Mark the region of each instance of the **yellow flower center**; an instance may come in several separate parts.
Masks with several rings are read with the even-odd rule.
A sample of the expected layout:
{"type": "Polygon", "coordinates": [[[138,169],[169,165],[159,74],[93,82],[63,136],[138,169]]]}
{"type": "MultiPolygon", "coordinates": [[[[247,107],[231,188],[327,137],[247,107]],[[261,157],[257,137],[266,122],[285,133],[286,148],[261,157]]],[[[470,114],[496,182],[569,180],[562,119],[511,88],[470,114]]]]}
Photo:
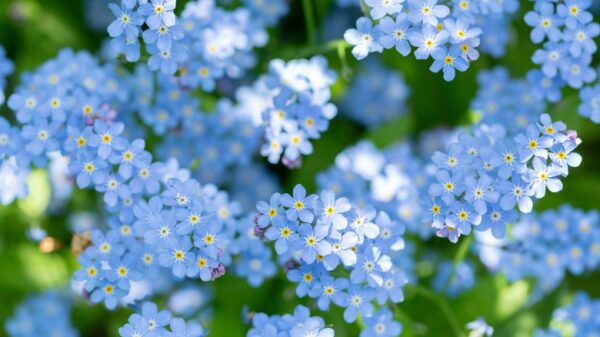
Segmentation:
{"type": "Polygon", "coordinates": [[[114,291],[114,287],[111,285],[106,285],[103,290],[104,290],[105,294],[109,295],[113,293],[114,291]]]}
{"type": "Polygon", "coordinates": [[[112,141],[112,136],[110,134],[106,133],[103,136],[102,134],[101,140],[103,144],[110,144],[112,141]]]}

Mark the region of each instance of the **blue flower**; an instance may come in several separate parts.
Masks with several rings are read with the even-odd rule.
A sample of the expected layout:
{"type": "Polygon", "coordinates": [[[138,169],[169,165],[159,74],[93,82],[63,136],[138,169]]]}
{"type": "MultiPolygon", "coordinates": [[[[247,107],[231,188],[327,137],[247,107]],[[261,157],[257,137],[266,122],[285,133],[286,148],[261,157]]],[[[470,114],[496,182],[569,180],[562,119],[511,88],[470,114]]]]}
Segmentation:
{"type": "MultiPolygon", "coordinates": [[[[371,239],[375,239],[380,233],[380,229],[373,221],[377,214],[375,209],[371,206],[368,205],[363,208],[355,207],[349,212],[348,217],[351,221],[350,226],[358,236],[358,241],[362,244],[365,240],[365,238],[371,239]]],[[[335,225],[334,228],[339,229],[335,225]]]]}
{"type": "Polygon", "coordinates": [[[585,24],[591,22],[593,18],[591,14],[585,10],[591,6],[591,0],[565,0],[565,2],[558,4],[557,8],[557,12],[560,17],[564,18],[567,28],[574,29],[578,23],[585,24]]]}
{"type": "Polygon", "coordinates": [[[371,8],[370,15],[374,20],[378,20],[382,18],[387,15],[392,15],[398,13],[402,10],[402,4],[405,0],[366,0],[366,4],[371,8]]]}
{"type": "Polygon", "coordinates": [[[120,136],[123,132],[124,128],[124,123],[116,123],[110,126],[104,122],[100,120],[96,120],[94,123],[94,134],[90,138],[88,143],[91,147],[98,148],[97,150],[99,158],[104,160],[109,158],[111,155],[113,150],[114,144],[120,141],[120,136]]]}
{"type": "Polygon", "coordinates": [[[471,226],[476,226],[480,224],[482,220],[481,214],[478,213],[468,204],[456,202],[450,206],[451,211],[450,215],[446,217],[446,222],[447,226],[451,228],[455,228],[460,235],[468,235],[471,231],[471,226]]]}
{"type": "Polygon", "coordinates": [[[443,50],[443,44],[446,43],[449,38],[447,31],[443,30],[438,32],[434,26],[427,25],[423,27],[422,31],[415,31],[409,35],[409,39],[410,43],[418,49],[414,52],[416,59],[426,59],[435,53],[439,50],[443,50]]]}
{"type": "Polygon", "coordinates": [[[21,134],[23,138],[27,143],[24,149],[33,156],[36,157],[40,156],[42,153],[56,151],[59,149],[59,145],[57,137],[58,129],[58,124],[54,123],[49,123],[46,118],[36,118],[31,125],[25,125],[22,130],[21,134]]]}
{"type": "Polygon", "coordinates": [[[374,311],[374,307],[371,301],[374,297],[374,294],[372,289],[362,287],[353,285],[348,290],[349,300],[348,298],[348,303],[343,315],[344,319],[347,323],[353,323],[356,319],[358,314],[360,313],[362,317],[366,318],[371,316],[374,311]]]}
{"type": "Polygon", "coordinates": [[[184,36],[183,29],[178,25],[168,26],[161,24],[158,28],[145,30],[142,35],[144,43],[151,45],[155,44],[158,49],[162,51],[171,49],[173,45],[173,41],[181,40],[184,36]]]}
{"type": "Polygon", "coordinates": [[[293,195],[285,194],[281,195],[281,204],[289,209],[286,210],[287,220],[294,221],[298,219],[303,222],[312,223],[314,218],[313,211],[317,197],[316,195],[312,195],[306,196],[306,190],[302,185],[298,184],[293,188],[293,195]]]}
{"type": "Polygon", "coordinates": [[[201,337],[205,336],[204,330],[199,323],[193,322],[186,324],[182,318],[177,317],[172,319],[170,324],[169,322],[169,326],[172,330],[167,332],[166,331],[165,336],[170,337],[201,337]]]}
{"type": "Polygon", "coordinates": [[[551,42],[547,42],[542,49],[537,50],[532,57],[532,61],[536,64],[541,64],[544,75],[550,77],[554,77],[558,72],[559,68],[559,64],[563,64],[565,58],[568,58],[567,51],[567,46],[564,44],[558,44],[551,42]]]}
{"type": "Polygon", "coordinates": [[[382,52],[383,46],[378,42],[380,34],[380,31],[378,27],[374,28],[371,22],[368,18],[362,17],[356,21],[357,29],[349,29],[344,34],[344,38],[349,44],[353,45],[352,54],[359,60],[363,59],[368,56],[369,53],[376,52],[382,52]]]}
{"type": "Polygon", "coordinates": [[[436,177],[437,183],[432,184],[429,189],[429,194],[436,197],[442,196],[441,197],[445,204],[450,205],[454,202],[456,196],[460,195],[463,191],[464,187],[460,183],[460,176],[456,174],[452,176],[445,170],[441,170],[436,173],[436,177]]]}
{"type": "Polygon", "coordinates": [[[394,321],[392,312],[388,308],[384,307],[378,310],[373,316],[365,318],[365,327],[360,333],[359,337],[387,337],[400,336],[402,329],[402,325],[398,322],[394,321]]]}
{"type": "Polygon", "coordinates": [[[478,40],[478,36],[480,36],[482,32],[481,28],[476,27],[474,28],[470,28],[472,21],[468,17],[464,16],[460,16],[457,20],[450,18],[443,21],[444,29],[447,30],[451,40],[455,44],[461,44],[467,42],[467,41],[478,40]]]}
{"type": "Polygon", "coordinates": [[[335,279],[329,275],[325,275],[319,279],[318,283],[315,283],[309,292],[309,297],[318,298],[317,302],[318,308],[324,311],[329,310],[330,302],[332,301],[337,305],[344,308],[347,304],[348,296],[345,292],[349,285],[348,279],[340,278],[335,279]]]}
{"type": "Polygon", "coordinates": [[[385,304],[389,300],[394,303],[398,303],[404,301],[404,294],[402,288],[408,281],[406,274],[402,271],[392,269],[385,273],[383,279],[382,285],[376,289],[376,296],[377,302],[381,305],[385,304]]]}
{"type": "Polygon", "coordinates": [[[357,256],[354,250],[359,241],[359,236],[352,232],[347,232],[342,234],[338,232],[335,232],[330,235],[331,245],[331,254],[326,256],[323,261],[323,264],[327,270],[334,270],[338,266],[340,262],[345,266],[352,266],[356,264],[357,260],[357,256]]]}
{"type": "Polygon", "coordinates": [[[176,0],[151,0],[150,2],[144,3],[139,6],[138,12],[146,17],[146,24],[152,29],[158,29],[161,24],[169,27],[175,25],[176,21],[176,17],[173,11],[174,11],[176,4],[176,0]]]}
{"type": "Polygon", "coordinates": [[[112,310],[116,308],[119,299],[123,298],[128,292],[118,287],[113,283],[105,280],[99,283],[98,288],[91,293],[90,299],[92,303],[97,303],[104,302],[107,309],[112,310]]]}
{"type": "Polygon", "coordinates": [[[409,10],[408,18],[411,22],[416,23],[422,22],[431,26],[435,26],[438,24],[438,20],[445,17],[450,14],[449,8],[444,5],[438,5],[436,0],[408,0],[409,10]]]}
{"type": "Polygon", "coordinates": [[[251,249],[246,252],[241,254],[239,263],[236,272],[239,275],[247,278],[249,284],[253,287],[257,287],[261,285],[265,278],[271,277],[275,274],[277,270],[276,266],[271,259],[271,251],[269,248],[262,246],[255,246],[255,248],[251,249]]]}
{"type": "Polygon", "coordinates": [[[301,224],[298,231],[301,239],[298,242],[298,248],[302,249],[302,260],[309,264],[314,262],[318,254],[322,256],[326,256],[331,253],[332,248],[330,243],[324,239],[329,235],[329,227],[321,226],[317,226],[313,229],[309,224],[301,224]]]}
{"type": "Polygon", "coordinates": [[[529,213],[532,209],[533,203],[530,192],[527,187],[527,186],[518,175],[514,175],[511,182],[506,181],[498,184],[497,189],[503,194],[500,200],[500,206],[505,210],[510,210],[514,208],[516,204],[517,204],[520,211],[524,213],[529,213]]]}
{"type": "Polygon", "coordinates": [[[547,158],[548,154],[548,150],[553,142],[552,138],[544,135],[540,135],[539,131],[534,125],[529,125],[526,130],[526,134],[518,134],[515,138],[516,143],[520,146],[519,154],[521,162],[525,162],[529,160],[533,157],[547,158]]]}
{"type": "Polygon", "coordinates": [[[562,24],[562,19],[556,15],[554,11],[554,5],[550,2],[542,2],[539,6],[539,13],[536,11],[532,11],[527,13],[524,18],[526,23],[533,28],[530,35],[531,39],[534,43],[541,43],[546,36],[551,42],[557,42],[562,38],[562,34],[559,28],[562,24]]]}
{"type": "Polygon", "coordinates": [[[193,257],[188,256],[192,247],[189,237],[185,236],[181,238],[173,237],[168,238],[165,244],[165,249],[159,257],[159,263],[165,267],[171,267],[173,275],[179,278],[183,278],[186,274],[188,267],[193,261],[193,257]]]}
{"type": "Polygon", "coordinates": [[[570,87],[577,89],[581,88],[585,84],[590,83],[596,79],[597,75],[595,70],[590,66],[591,60],[591,55],[583,54],[578,60],[568,59],[564,60],[560,65],[560,73],[562,77],[567,83],[570,87]]]}
{"type": "Polygon", "coordinates": [[[125,34],[126,38],[137,39],[139,33],[139,29],[144,22],[144,18],[140,15],[132,10],[122,3],[120,7],[111,3],[109,7],[116,19],[108,26],[107,30],[110,36],[115,38],[125,34]]]}
{"type": "Polygon", "coordinates": [[[527,180],[531,185],[531,192],[538,198],[542,198],[545,194],[546,188],[552,192],[557,192],[563,189],[563,185],[561,181],[558,177],[561,173],[558,167],[553,165],[547,166],[545,162],[540,159],[541,158],[535,157],[532,162],[533,168],[527,170],[527,180]]]}
{"type": "Polygon", "coordinates": [[[498,192],[494,191],[494,182],[490,176],[484,175],[480,175],[479,179],[476,179],[472,176],[466,177],[464,182],[465,186],[465,199],[474,206],[475,211],[482,214],[487,212],[487,203],[492,204],[497,202],[499,198],[498,192]]]}
{"type": "Polygon", "coordinates": [[[597,49],[596,43],[592,40],[600,34],[600,25],[595,23],[591,23],[584,26],[578,26],[574,29],[567,29],[564,34],[564,41],[570,42],[569,51],[573,57],[579,57],[582,55],[591,55],[595,53],[597,49]]]}
{"type": "Polygon", "coordinates": [[[360,284],[366,280],[371,287],[381,287],[383,284],[383,274],[389,271],[392,266],[392,261],[388,255],[384,255],[379,247],[371,246],[367,246],[361,253],[358,260],[351,273],[350,279],[353,284],[360,284]]]}
{"type": "MultiPolygon", "coordinates": [[[[336,199],[334,191],[323,191],[320,195],[320,200],[315,206],[315,211],[318,215],[320,213],[319,219],[322,224],[327,226],[332,225],[334,229],[341,230],[347,227],[348,222],[346,217],[342,214],[348,212],[351,208],[351,206],[348,199],[343,197],[336,199]]],[[[321,227],[318,223],[317,227],[321,227]]]]}
{"type": "Polygon", "coordinates": [[[410,53],[411,49],[408,39],[410,32],[410,23],[407,18],[406,14],[399,14],[395,20],[388,17],[383,17],[379,22],[378,26],[382,33],[379,41],[382,46],[387,49],[394,47],[401,55],[406,56],[410,53]]]}
{"type": "Polygon", "coordinates": [[[432,54],[434,61],[430,68],[432,72],[436,73],[443,69],[444,80],[448,81],[452,81],[455,76],[455,69],[462,72],[468,70],[469,63],[462,56],[462,51],[458,48],[453,47],[448,51],[442,49],[438,49],[432,54]]]}
{"type": "Polygon", "coordinates": [[[144,151],[145,145],[145,141],[142,139],[136,139],[130,144],[128,140],[123,139],[123,140],[115,142],[114,147],[116,151],[109,159],[110,163],[114,165],[118,165],[118,174],[124,179],[129,179],[133,174],[134,168],[139,168],[143,165],[151,162],[151,156],[148,152],[144,151]]]}
{"type": "Polygon", "coordinates": [[[138,38],[129,37],[126,35],[122,35],[111,40],[111,46],[117,54],[124,54],[127,61],[132,62],[137,62],[140,58],[140,46],[138,38]]]}
{"type": "Polygon", "coordinates": [[[173,44],[170,49],[161,50],[153,44],[147,47],[148,51],[151,55],[148,61],[148,65],[149,69],[155,71],[159,70],[163,73],[167,75],[173,75],[177,70],[179,64],[184,61],[187,57],[186,52],[182,45],[177,44],[173,44]]]}
{"type": "Polygon", "coordinates": [[[579,94],[582,103],[580,105],[578,109],[579,114],[586,117],[590,118],[594,123],[600,123],[600,85],[596,85],[592,87],[585,87],[581,89],[579,94]]]}

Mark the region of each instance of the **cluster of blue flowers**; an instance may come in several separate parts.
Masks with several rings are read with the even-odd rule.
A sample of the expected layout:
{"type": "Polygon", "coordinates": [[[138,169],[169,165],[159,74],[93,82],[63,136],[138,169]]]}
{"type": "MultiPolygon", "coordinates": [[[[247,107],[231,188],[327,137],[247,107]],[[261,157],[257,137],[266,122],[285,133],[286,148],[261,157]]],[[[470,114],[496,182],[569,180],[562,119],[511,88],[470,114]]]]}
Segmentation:
{"type": "Polygon", "coordinates": [[[6,332],[10,337],[28,337],[51,336],[74,337],[80,336],[73,326],[70,319],[71,307],[71,300],[67,295],[56,291],[49,291],[28,297],[24,302],[17,306],[14,316],[8,319],[5,324],[6,332]]]}
{"type": "Polygon", "coordinates": [[[122,0],[119,6],[115,4],[110,4],[110,9],[116,18],[108,27],[107,32],[113,39],[111,44],[117,53],[124,54],[128,61],[134,62],[140,59],[140,49],[139,38],[142,37],[148,52],[152,55],[148,61],[149,67],[154,70],[162,69],[166,74],[175,74],[178,64],[186,58],[186,52],[179,41],[183,38],[183,30],[177,23],[177,18],[174,12],[177,0],[122,0]]]}
{"type": "MultiPolygon", "coordinates": [[[[11,75],[14,70],[14,65],[11,60],[6,57],[6,53],[4,47],[0,45],[0,105],[4,104],[5,98],[4,90],[6,86],[6,78],[11,75]]],[[[0,140],[0,146],[2,143],[0,140]]]]}
{"type": "Polygon", "coordinates": [[[331,97],[331,87],[337,78],[335,72],[329,69],[327,61],[324,57],[316,56],[309,60],[301,59],[285,62],[281,60],[272,60],[269,65],[269,72],[257,80],[252,87],[241,87],[237,93],[239,114],[249,116],[257,125],[262,125],[265,130],[265,140],[260,152],[263,156],[268,157],[269,162],[275,164],[281,160],[283,164],[289,167],[295,167],[301,164],[301,155],[307,155],[313,153],[312,139],[319,138],[321,133],[327,129],[329,122],[337,113],[337,108],[329,101],[331,97]]]}
{"type": "MultiPolygon", "coordinates": [[[[542,44],[542,48],[538,49],[532,57],[532,61],[539,66],[541,70],[531,70],[528,76],[537,78],[536,84],[540,91],[547,93],[546,98],[554,102],[560,100],[560,90],[566,85],[576,89],[580,89],[595,80],[597,76],[596,70],[592,66],[592,57],[598,48],[593,39],[600,35],[600,25],[593,22],[593,15],[588,11],[593,1],[589,0],[567,0],[558,3],[550,0],[537,0],[532,11],[528,12],[525,17],[525,22],[533,28],[531,32],[531,40],[537,44],[542,44]]],[[[595,112],[592,102],[594,96],[592,88],[587,87],[585,91],[581,92],[582,103],[579,108],[580,113],[598,123],[600,119],[595,112]]]]}
{"type": "MultiPolygon", "coordinates": [[[[317,175],[317,181],[321,190],[332,190],[337,194],[348,198],[358,205],[373,205],[378,209],[384,211],[410,233],[414,233],[425,239],[430,237],[432,233],[427,210],[422,207],[421,196],[427,193],[427,187],[433,178],[432,174],[420,157],[414,154],[411,145],[405,142],[393,145],[383,150],[377,149],[371,141],[362,141],[357,144],[341,152],[336,158],[334,166],[317,175]]],[[[430,156],[432,152],[428,152],[426,156],[430,156]]]]}
{"type": "Polygon", "coordinates": [[[105,207],[108,214],[108,233],[96,229],[92,234],[92,245],[79,258],[82,269],[75,274],[75,280],[83,282],[83,287],[93,303],[104,302],[108,308],[114,308],[129,292],[132,284],[143,279],[151,280],[159,274],[160,267],[169,268],[175,278],[192,277],[208,281],[223,275],[226,266],[232,263],[231,254],[240,254],[239,263],[233,268],[238,274],[252,279],[251,283],[257,285],[263,280],[250,270],[262,261],[261,275],[270,276],[275,273],[274,263],[270,261],[271,253],[259,240],[248,235],[252,228],[251,220],[243,217],[238,203],[231,201],[226,193],[218,190],[214,185],[202,185],[190,176],[190,171],[180,169],[176,161],[154,162],[142,138],[128,141],[127,133],[138,133],[133,122],[126,131],[122,120],[128,120],[127,109],[117,113],[125,105],[128,95],[126,84],[111,65],[103,66],[87,53],[75,53],[65,49],[56,59],[48,61],[33,73],[24,77],[20,87],[9,99],[9,106],[15,111],[18,121],[23,124],[21,129],[13,127],[4,120],[0,121],[2,138],[6,140],[2,147],[1,189],[2,203],[9,204],[14,198],[26,195],[26,179],[30,164],[44,167],[55,154],[68,158],[68,172],[79,188],[93,188],[102,193],[105,207]],[[230,241],[234,243],[232,250],[225,249],[230,241]]]}
{"type": "Polygon", "coordinates": [[[600,300],[590,298],[588,294],[584,292],[577,292],[574,297],[573,302],[554,311],[550,329],[537,329],[534,333],[533,337],[558,337],[568,335],[576,337],[592,337],[597,336],[600,329],[600,320],[598,319],[600,312],[600,300]]]}
{"type": "Polygon", "coordinates": [[[368,205],[361,207],[351,204],[347,198],[336,198],[334,192],[324,191],[319,194],[307,195],[306,190],[300,185],[296,185],[292,195],[275,193],[268,202],[259,202],[256,207],[260,213],[256,219],[258,235],[275,242],[275,249],[291,281],[297,283],[296,294],[300,297],[308,296],[316,300],[320,310],[328,310],[331,303],[344,308],[344,320],[349,323],[354,322],[359,314],[363,317],[368,318],[378,314],[374,307],[373,302],[383,305],[389,301],[397,303],[403,300],[402,286],[407,282],[405,273],[396,262],[396,257],[401,256],[404,245],[403,230],[385,214],[368,205]]]}
{"type": "Polygon", "coordinates": [[[410,91],[405,82],[403,76],[399,73],[385,68],[379,61],[369,60],[359,72],[345,94],[340,106],[342,112],[348,117],[357,122],[370,128],[378,126],[393,119],[401,116],[406,113],[406,100],[409,95],[410,91]]]}
{"type": "Polygon", "coordinates": [[[207,335],[202,326],[196,322],[187,322],[183,319],[178,317],[172,317],[172,314],[167,310],[159,311],[156,305],[151,302],[144,302],[140,308],[139,313],[135,313],[130,316],[127,323],[118,330],[121,337],[138,337],[143,336],[166,337],[203,337],[207,335]]]}
{"type": "Polygon", "coordinates": [[[334,330],[326,327],[323,319],[319,317],[311,317],[309,309],[299,304],[294,310],[293,315],[289,314],[281,316],[277,315],[269,316],[263,313],[255,313],[252,317],[252,329],[248,332],[247,337],[303,337],[307,336],[322,337],[334,337],[334,330]]]}
{"type": "Polygon", "coordinates": [[[474,128],[473,133],[463,133],[458,136],[458,140],[449,145],[446,152],[436,152],[431,158],[437,167],[436,180],[429,188],[430,199],[427,200],[433,226],[440,237],[446,237],[452,242],[457,242],[460,236],[470,234],[472,228],[482,231],[490,229],[494,237],[501,238],[505,236],[507,226],[518,218],[517,208],[521,213],[528,213],[532,211],[533,200],[544,197],[546,190],[557,192],[563,188],[560,178],[568,176],[568,168],[579,166],[582,157],[573,151],[581,141],[574,131],[568,131],[562,122],[552,122],[549,115],[543,114],[538,123],[528,125],[524,133],[520,133],[512,138],[506,138],[504,128],[500,125],[489,126],[485,125],[474,128]]]}
{"type": "MultiPolygon", "coordinates": [[[[366,0],[365,4],[369,7],[369,18],[363,16],[356,22],[357,28],[347,30],[343,38],[354,47],[351,52],[359,60],[365,58],[368,54],[394,48],[403,56],[410,55],[413,46],[416,59],[433,59],[433,63],[429,69],[433,72],[443,71],[444,80],[449,81],[454,79],[456,71],[464,71],[468,69],[470,62],[477,60],[479,56],[477,49],[481,43],[482,28],[480,23],[489,20],[488,27],[490,31],[503,23],[502,19],[495,19],[509,13],[514,13],[518,8],[518,1],[514,0],[497,2],[470,0],[454,1],[452,11],[443,1],[433,0],[366,0]]],[[[501,39],[506,41],[507,37],[491,35],[491,40],[499,45],[495,51],[497,55],[503,53],[501,39]]]]}
{"type": "Polygon", "coordinates": [[[556,288],[564,278],[567,272],[576,275],[580,275],[587,271],[595,270],[600,264],[600,214],[596,211],[585,212],[568,205],[563,205],[557,210],[547,210],[539,214],[533,213],[525,215],[520,221],[516,222],[511,231],[511,238],[503,241],[498,268],[512,281],[530,278],[537,280],[537,288],[532,297],[540,297],[556,288]]]}
{"type": "Polygon", "coordinates": [[[560,99],[560,90],[553,91],[549,88],[540,91],[543,87],[537,84],[539,71],[530,72],[527,79],[512,79],[507,69],[503,67],[498,66],[490,70],[479,72],[477,76],[478,89],[475,97],[472,101],[470,107],[475,123],[491,125],[496,124],[504,125],[510,134],[514,134],[524,131],[528,125],[536,122],[545,109],[544,97],[560,99]]]}
{"type": "MultiPolygon", "coordinates": [[[[181,166],[189,168],[195,178],[204,183],[225,184],[230,177],[241,169],[247,170],[247,166],[251,164],[253,155],[258,151],[264,132],[244,109],[236,106],[228,99],[217,100],[215,111],[210,112],[202,111],[200,107],[201,101],[188,90],[173,76],[151,72],[145,64],[139,64],[132,73],[121,71],[119,80],[123,85],[122,92],[126,92],[127,99],[119,105],[120,116],[128,125],[127,134],[141,138],[148,134],[144,128],[137,125],[136,120],[137,116],[153,133],[161,138],[156,149],[157,158],[165,162],[175,157],[181,166]]],[[[252,170],[260,175],[261,180],[272,180],[259,165],[255,165],[252,170]]]]}
{"type": "Polygon", "coordinates": [[[108,27],[108,33],[112,38],[111,45],[117,54],[124,54],[127,61],[134,62],[140,60],[140,36],[149,55],[147,64],[150,69],[172,75],[179,71],[181,84],[191,88],[201,87],[208,92],[215,88],[215,81],[225,75],[234,78],[240,78],[248,68],[253,67],[256,61],[251,49],[265,45],[269,37],[265,28],[277,22],[279,18],[287,13],[288,5],[282,0],[266,2],[246,1],[248,7],[242,7],[230,12],[217,7],[214,0],[199,0],[188,3],[178,19],[175,14],[176,0],[121,0],[120,5],[109,4],[115,19],[108,27]]]}

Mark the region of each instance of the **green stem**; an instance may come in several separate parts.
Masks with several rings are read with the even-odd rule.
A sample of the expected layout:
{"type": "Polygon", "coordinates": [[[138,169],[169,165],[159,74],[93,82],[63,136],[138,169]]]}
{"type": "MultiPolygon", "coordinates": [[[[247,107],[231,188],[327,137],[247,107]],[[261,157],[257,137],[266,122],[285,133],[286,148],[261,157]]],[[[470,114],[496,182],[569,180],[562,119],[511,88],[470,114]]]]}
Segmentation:
{"type": "Polygon", "coordinates": [[[323,54],[328,52],[337,50],[339,52],[339,48],[346,49],[352,46],[342,39],[336,39],[313,46],[309,46],[304,48],[295,48],[286,50],[281,53],[279,57],[284,59],[295,58],[303,58],[318,54],[323,54]]]}
{"type": "Polygon", "coordinates": [[[474,235],[469,235],[462,241],[454,258],[451,270],[448,278],[444,287],[443,293],[446,293],[452,282],[452,280],[456,272],[457,266],[465,259],[468,252],[474,240],[474,235]]]}
{"type": "Polygon", "coordinates": [[[312,0],[303,0],[303,8],[305,20],[306,29],[309,45],[313,46],[316,44],[317,40],[316,24],[315,20],[314,11],[312,0]]]}
{"type": "Polygon", "coordinates": [[[454,336],[459,337],[465,337],[460,327],[459,323],[450,306],[447,301],[443,298],[429,289],[421,286],[413,284],[410,284],[405,286],[408,288],[412,288],[416,294],[420,295],[425,298],[436,304],[445,316],[452,330],[454,336]]]}
{"type": "Polygon", "coordinates": [[[337,50],[341,68],[341,74],[343,79],[347,80],[350,78],[351,74],[351,69],[348,65],[346,57],[346,49],[349,45],[343,41],[344,42],[337,43],[337,50]]]}

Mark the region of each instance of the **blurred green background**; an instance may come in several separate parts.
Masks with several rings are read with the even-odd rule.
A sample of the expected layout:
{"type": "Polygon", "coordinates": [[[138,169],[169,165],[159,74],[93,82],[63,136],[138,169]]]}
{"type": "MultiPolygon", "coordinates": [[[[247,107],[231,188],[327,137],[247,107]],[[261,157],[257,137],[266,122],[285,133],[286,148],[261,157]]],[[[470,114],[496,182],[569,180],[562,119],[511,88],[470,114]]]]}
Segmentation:
{"type": "MultiPolygon", "coordinates": [[[[497,61],[484,55],[465,73],[460,73],[452,83],[445,83],[439,75],[428,72],[429,63],[402,57],[394,52],[383,53],[382,58],[387,66],[403,73],[411,90],[408,115],[374,130],[367,130],[341,117],[337,117],[323,137],[314,144],[315,152],[305,159],[301,169],[291,171],[275,168],[285,190],[290,190],[297,183],[304,183],[310,190],[315,191],[315,174],[331,166],[336,155],[346,147],[363,138],[369,138],[382,147],[393,142],[417,136],[421,131],[440,126],[452,126],[468,123],[468,107],[477,90],[475,78],[478,71],[499,64],[506,66],[514,77],[523,76],[533,65],[529,59],[535,48],[529,41],[529,30],[520,19],[531,4],[523,0],[521,12],[514,20],[507,56],[497,61]]],[[[12,315],[15,306],[31,293],[68,285],[70,275],[78,267],[69,249],[71,235],[67,225],[69,213],[78,211],[99,212],[101,205],[94,192],[77,190],[64,211],[58,214],[46,214],[45,209],[52,195],[44,171],[38,171],[31,178],[32,195],[27,199],[0,209],[0,325],[12,315]],[[36,244],[26,239],[25,232],[32,227],[42,227],[62,247],[50,253],[43,253],[36,244]]],[[[534,306],[526,306],[526,300],[532,285],[526,281],[510,284],[501,276],[487,275],[482,266],[478,266],[478,282],[474,288],[453,300],[412,287],[406,288],[406,301],[397,307],[396,314],[404,326],[404,336],[450,336],[451,324],[462,326],[481,315],[496,328],[496,336],[530,336],[534,327],[547,325],[554,308],[565,301],[573,290],[584,289],[594,297],[600,297],[600,273],[590,274],[578,278],[568,277],[560,287],[534,306]]],[[[65,47],[81,50],[97,51],[106,35],[103,29],[93,30],[88,22],[98,19],[83,0],[0,0],[0,42],[16,65],[16,74],[9,78],[8,95],[17,84],[20,73],[33,69],[65,47]]],[[[251,310],[282,314],[291,311],[296,303],[309,303],[295,299],[292,286],[281,273],[258,289],[252,289],[243,281],[229,275],[214,283],[213,320],[210,328],[214,337],[243,337],[248,328],[241,321],[241,308],[247,304],[251,310]]],[[[538,210],[555,207],[563,203],[570,203],[578,208],[589,209],[597,207],[600,200],[600,127],[577,115],[578,93],[566,90],[563,101],[548,108],[553,117],[565,121],[569,128],[577,130],[584,143],[578,148],[583,157],[583,164],[570,172],[562,192],[548,196],[535,205],[538,210]]],[[[261,57],[256,73],[263,72],[269,60],[276,57],[291,58],[298,54],[321,49],[339,73],[343,64],[335,48],[323,48],[323,39],[311,47],[307,42],[302,1],[292,0],[290,13],[276,29],[272,29],[269,45],[256,53],[261,57]]],[[[92,307],[81,301],[76,304],[73,321],[83,336],[116,336],[118,328],[126,321],[129,311],[107,312],[100,304],[92,307]]],[[[343,323],[340,309],[322,315],[336,329],[336,336],[358,336],[358,327],[343,323]]],[[[332,7],[333,0],[314,0],[314,13],[319,30],[327,24],[326,15],[332,7]]],[[[446,241],[434,239],[417,245],[434,249],[449,257],[456,256],[460,245],[449,245],[446,241]]],[[[419,275],[426,279],[431,276],[434,267],[417,260],[419,275]]],[[[341,75],[334,92],[335,97],[342,96],[347,82],[341,75]]],[[[356,64],[347,50],[346,55],[351,70],[356,64]]],[[[4,105],[1,114],[12,118],[4,105]]],[[[178,0],[178,9],[182,8],[186,1],[178,0]]],[[[106,0],[89,0],[102,3],[106,0]]]]}

